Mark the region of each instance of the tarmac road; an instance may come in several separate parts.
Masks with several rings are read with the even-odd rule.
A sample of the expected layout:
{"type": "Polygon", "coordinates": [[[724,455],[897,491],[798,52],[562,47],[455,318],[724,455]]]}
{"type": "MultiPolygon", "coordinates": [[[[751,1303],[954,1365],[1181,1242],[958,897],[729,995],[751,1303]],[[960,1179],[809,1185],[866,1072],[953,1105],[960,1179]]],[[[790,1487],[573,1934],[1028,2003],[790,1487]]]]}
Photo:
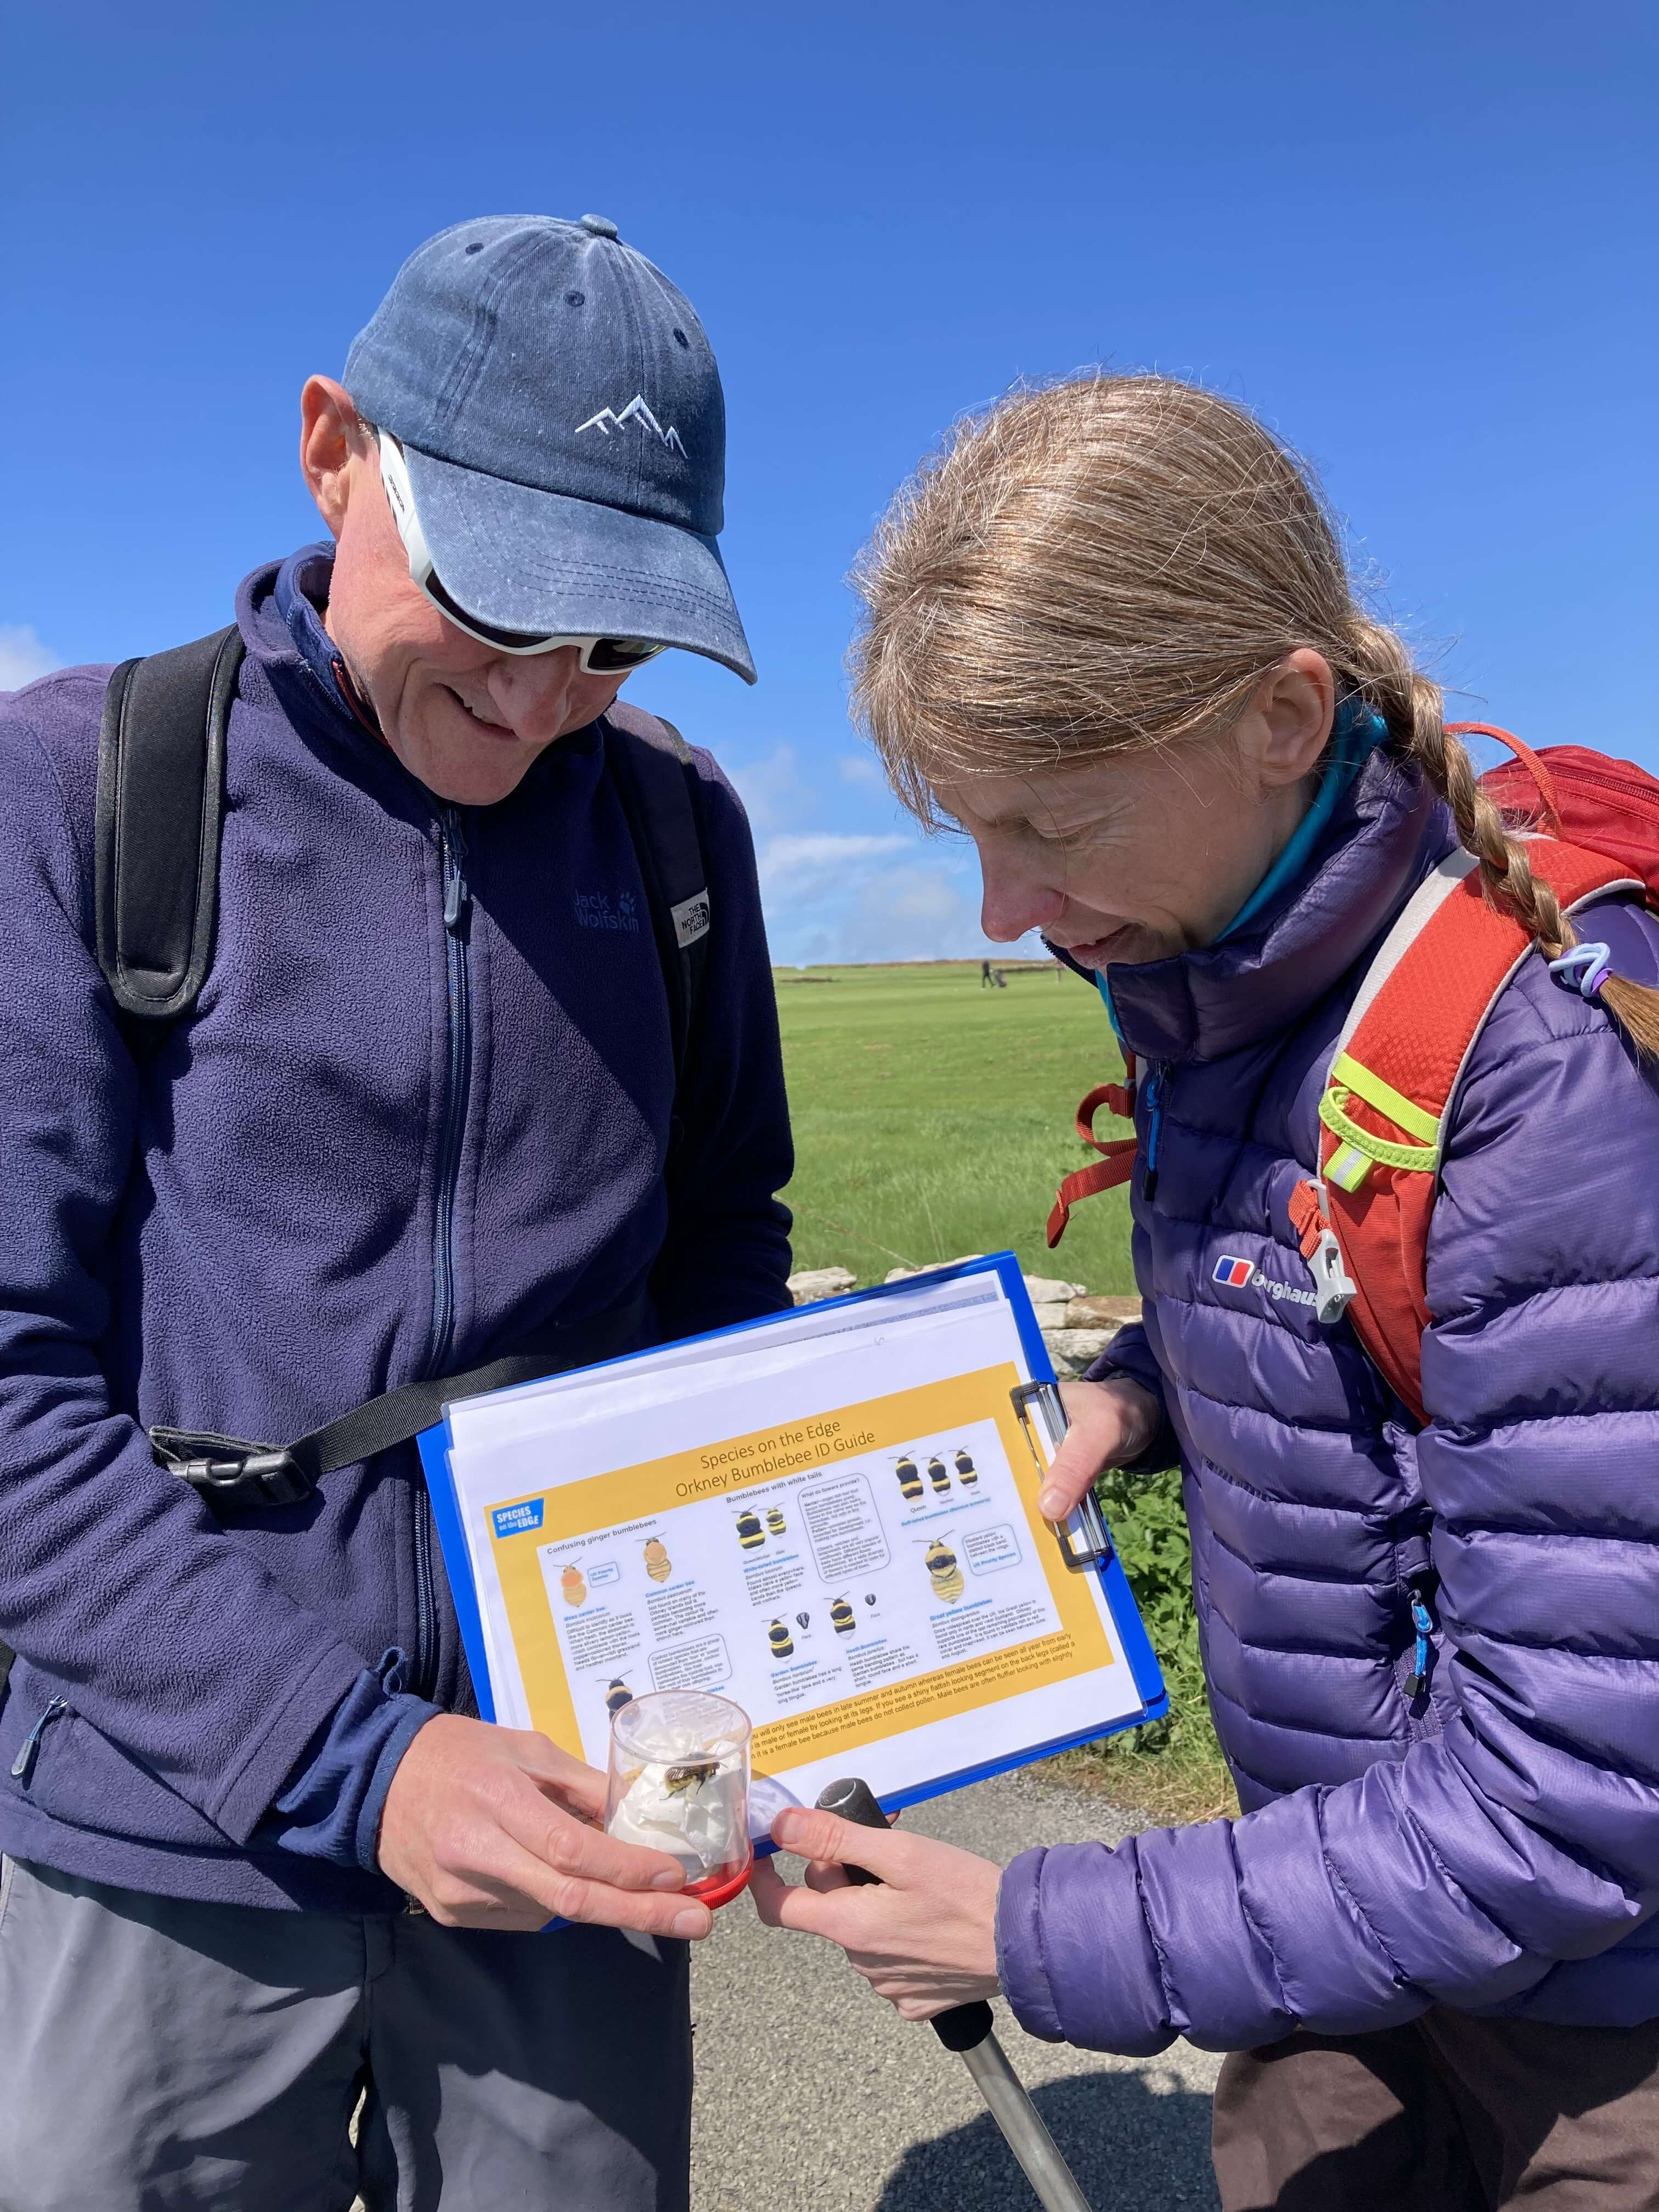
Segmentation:
{"type": "MultiPolygon", "coordinates": [[[[692,2212],[1030,2212],[1036,2202],[982,2105],[961,2059],[944,2051],[929,2028],[903,2023],[825,1943],[764,1929],[746,1898],[720,1912],[714,1934],[694,1951],[692,1995],[697,2059],[692,2212]]],[[[1210,2100],[1219,2060],[1181,2043],[1154,2061],[1130,2061],[1047,2045],[1025,2037],[999,2002],[998,2034],[1097,2212],[1215,2212],[1208,2157],[1210,2100]]],[[[1025,1773],[985,1782],[905,1814],[905,1825],[1005,1863],[1033,1842],[1118,1841],[1131,1826],[1098,1799],[1025,1773]]]]}

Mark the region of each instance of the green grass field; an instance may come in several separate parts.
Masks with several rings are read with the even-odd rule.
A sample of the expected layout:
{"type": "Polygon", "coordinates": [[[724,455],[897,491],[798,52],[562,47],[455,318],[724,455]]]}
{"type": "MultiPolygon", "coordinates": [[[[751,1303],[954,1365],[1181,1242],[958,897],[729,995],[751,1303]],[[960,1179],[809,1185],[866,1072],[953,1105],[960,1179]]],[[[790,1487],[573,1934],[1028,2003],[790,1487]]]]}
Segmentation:
{"type": "MultiPolygon", "coordinates": [[[[1067,970],[1011,971],[1006,989],[983,988],[977,963],[776,970],[777,994],[799,1164],[785,1199],[794,1210],[796,1267],[847,1266],[864,1282],[879,1281],[888,1270],[1012,1246],[1027,1271],[1085,1283],[1091,1292],[1133,1292],[1125,1194],[1114,1190],[1078,1208],[1060,1250],[1048,1254],[1043,1230],[1059,1178],[1091,1158],[1073,1132],[1074,1109],[1086,1090],[1121,1075],[1121,1060],[1097,997],[1067,970]]],[[[1127,1127],[1101,1115],[1099,1134],[1124,1134],[1127,1127]]]]}
{"type": "MultiPolygon", "coordinates": [[[[1126,1193],[1115,1189],[1079,1207],[1060,1250],[1048,1253],[1043,1228],[1059,1177],[1092,1158],[1073,1128],[1077,1102],[1089,1088],[1121,1075],[1121,1060],[1097,998],[1068,971],[1010,972],[1006,990],[983,988],[977,963],[775,971],[799,1165],[785,1198],[795,1211],[795,1267],[847,1266],[865,1283],[880,1280],[890,1268],[1012,1247],[1027,1271],[1085,1283],[1091,1292],[1133,1292],[1126,1193]]],[[[1172,1705],[1169,1721],[1065,1756],[1059,1763],[1076,1780],[1158,1821],[1203,1820],[1237,1807],[1209,1723],[1191,1605],[1188,1549],[1176,1473],[1146,1478],[1109,1477],[1102,1488],[1117,1547],[1164,1670],[1172,1705]]],[[[1102,1115],[1102,1137],[1127,1130],[1102,1115]]]]}

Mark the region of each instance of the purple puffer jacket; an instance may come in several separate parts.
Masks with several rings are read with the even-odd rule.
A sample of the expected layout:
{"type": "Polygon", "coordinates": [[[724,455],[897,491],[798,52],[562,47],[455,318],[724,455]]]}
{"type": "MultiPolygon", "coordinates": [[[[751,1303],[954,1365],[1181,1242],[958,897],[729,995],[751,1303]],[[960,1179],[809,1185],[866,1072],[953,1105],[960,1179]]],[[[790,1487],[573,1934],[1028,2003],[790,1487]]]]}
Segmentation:
{"type": "MultiPolygon", "coordinates": [[[[1606,1018],[1528,960],[1496,1006],[1461,1088],[1428,1245],[1424,1431],[1387,1394],[1346,1324],[1320,1328],[1286,1206],[1316,1155],[1316,1106],[1341,1020],[1381,933],[1452,840],[1448,819],[1412,771],[1374,755],[1308,875],[1234,941],[1109,975],[1124,1040],[1143,1062],[1133,1253],[1146,1316],[1095,1372],[1123,1371],[1159,1390],[1180,1450],[1211,1708],[1245,1809],[1242,1819],[1024,1854],[1004,1877],[998,1922],[1003,1981],[1023,2027],[1041,2037],[1127,2053],[1156,2052],[1178,2033],[1215,2049],[1255,2046],[1304,2027],[1347,2034],[1408,2021],[1432,2004],[1585,2025],[1635,2024],[1659,2014],[1659,1081],[1606,1018]],[[1413,1588],[1435,1617],[1428,1696],[1408,1698],[1413,1588]],[[1216,1279],[1223,1258],[1255,1263],[1241,1288],[1216,1279]],[[1144,1197],[1146,1152],[1157,1142],[1156,1191],[1144,1197]]],[[[1659,983],[1659,919],[1627,902],[1603,902],[1585,933],[1608,939],[1621,973],[1659,983]]]]}

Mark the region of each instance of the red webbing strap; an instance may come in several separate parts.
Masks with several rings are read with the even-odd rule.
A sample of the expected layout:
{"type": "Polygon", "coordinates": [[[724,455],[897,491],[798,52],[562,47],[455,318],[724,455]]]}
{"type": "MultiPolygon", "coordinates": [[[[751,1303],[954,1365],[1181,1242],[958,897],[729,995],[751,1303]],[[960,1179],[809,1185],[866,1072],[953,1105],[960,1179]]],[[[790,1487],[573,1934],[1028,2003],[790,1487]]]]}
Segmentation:
{"type": "Polygon", "coordinates": [[[1321,1237],[1327,1225],[1314,1185],[1304,1179],[1294,1186],[1288,1206],[1288,1212],[1291,1224],[1298,1236],[1300,1253],[1304,1260],[1310,1260],[1317,1249],[1321,1237]]]}
{"type": "Polygon", "coordinates": [[[1072,1206],[1082,1200],[1128,1181],[1133,1173],[1139,1139],[1133,1137],[1108,1143],[1089,1139],[1105,1157],[1061,1179],[1047,1225],[1047,1243],[1049,1249],[1057,1247],[1069,1222],[1072,1206]]]}
{"type": "Polygon", "coordinates": [[[1094,1116],[1103,1104],[1118,1118],[1133,1119],[1135,1090],[1135,1061],[1133,1054],[1125,1054],[1126,1083],[1098,1085],[1086,1095],[1077,1109],[1075,1126],[1079,1139],[1103,1156],[1102,1159],[1063,1178],[1047,1224],[1048,1249],[1054,1249],[1066,1231],[1073,1204],[1129,1180],[1139,1141],[1135,1137],[1103,1141],[1094,1134],[1094,1116]]]}
{"type": "MultiPolygon", "coordinates": [[[[1519,924],[1486,902],[1475,870],[1447,896],[1403,952],[1345,1048],[1345,1054],[1441,1126],[1472,1042],[1530,941],[1519,924]]],[[[1326,1209],[1356,1292],[1348,1316],[1374,1363],[1419,1420],[1426,1419],[1421,1391],[1421,1339],[1432,1317],[1426,1305],[1426,1243],[1439,1171],[1372,1162],[1359,1187],[1349,1189],[1325,1172],[1345,1140],[1325,1125],[1320,1150],[1326,1209]]],[[[1626,875],[1619,863],[1563,842],[1540,838],[1529,842],[1528,859],[1565,908],[1626,875]]],[[[1395,1145],[1408,1135],[1378,1106],[1350,1091],[1341,1109],[1361,1131],[1395,1145]]],[[[1309,1230],[1297,1223],[1306,1252],[1309,1230]]]]}
{"type": "Polygon", "coordinates": [[[1563,830],[1555,787],[1549,771],[1535,752],[1512,733],[1498,726],[1479,722],[1460,722],[1443,725],[1448,734],[1457,735],[1480,734],[1490,737],[1507,746],[1532,777],[1539,795],[1543,824],[1552,837],[1561,840],[1563,830]]]}

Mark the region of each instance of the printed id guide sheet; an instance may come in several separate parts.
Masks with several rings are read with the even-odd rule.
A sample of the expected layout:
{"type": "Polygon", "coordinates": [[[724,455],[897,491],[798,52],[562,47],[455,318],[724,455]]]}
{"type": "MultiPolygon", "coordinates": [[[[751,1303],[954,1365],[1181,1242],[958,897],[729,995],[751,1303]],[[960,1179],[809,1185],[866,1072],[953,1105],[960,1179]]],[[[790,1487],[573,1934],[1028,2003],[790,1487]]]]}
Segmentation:
{"type": "Polygon", "coordinates": [[[1120,1574],[1114,1595],[1094,1571],[1071,1571],[1035,1504],[1042,1472],[1010,1394],[1032,1377],[1016,1304],[1025,1296],[1012,1262],[959,1270],[458,1404],[423,1445],[429,1472],[442,1468],[453,1510],[438,1514],[452,1577],[473,1587],[495,1717],[538,1729],[603,1767],[612,1709],[629,1695],[680,1686],[713,1689],[740,1704],[754,1723],[757,1818],[762,1831],[783,1801],[810,1803],[828,1780],[856,1771],[890,1802],[1140,1717],[1147,1700],[1126,1655],[1126,1630],[1145,1644],[1120,1574]]]}

